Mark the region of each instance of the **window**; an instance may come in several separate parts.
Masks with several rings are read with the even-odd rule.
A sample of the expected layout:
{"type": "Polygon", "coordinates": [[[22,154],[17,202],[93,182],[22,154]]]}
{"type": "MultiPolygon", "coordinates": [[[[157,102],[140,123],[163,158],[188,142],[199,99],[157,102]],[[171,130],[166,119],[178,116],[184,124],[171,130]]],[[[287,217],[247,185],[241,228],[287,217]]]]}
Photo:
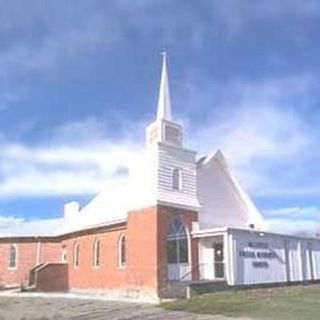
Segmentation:
{"type": "Polygon", "coordinates": [[[95,267],[99,267],[100,265],[100,240],[98,239],[96,239],[94,243],[93,250],[93,266],[95,267]]]}
{"type": "Polygon", "coordinates": [[[180,219],[174,219],[172,223],[170,224],[167,237],[167,253],[168,263],[171,264],[188,263],[189,258],[188,249],[188,239],[186,229],[182,223],[180,219]]]}
{"type": "Polygon", "coordinates": [[[125,267],[126,265],[126,239],[124,235],[122,235],[119,239],[119,267],[125,267]]]}
{"type": "Polygon", "coordinates": [[[67,263],[67,252],[65,248],[63,248],[61,252],[61,262],[63,263],[67,263]]]}
{"type": "Polygon", "coordinates": [[[80,249],[80,245],[77,243],[76,242],[74,246],[73,261],[73,265],[74,267],[78,267],[79,265],[80,249]]]}
{"type": "Polygon", "coordinates": [[[13,269],[17,268],[17,246],[15,244],[11,244],[9,248],[9,260],[8,267],[11,269],[13,269]]]}
{"type": "Polygon", "coordinates": [[[176,143],[174,144],[179,144],[181,140],[181,133],[179,129],[174,127],[172,127],[168,125],[166,125],[165,128],[165,140],[169,142],[176,143]]]}
{"type": "Polygon", "coordinates": [[[176,169],[173,170],[172,177],[172,188],[175,190],[181,190],[182,188],[182,179],[181,170],[180,170],[176,168],[176,169]]]}

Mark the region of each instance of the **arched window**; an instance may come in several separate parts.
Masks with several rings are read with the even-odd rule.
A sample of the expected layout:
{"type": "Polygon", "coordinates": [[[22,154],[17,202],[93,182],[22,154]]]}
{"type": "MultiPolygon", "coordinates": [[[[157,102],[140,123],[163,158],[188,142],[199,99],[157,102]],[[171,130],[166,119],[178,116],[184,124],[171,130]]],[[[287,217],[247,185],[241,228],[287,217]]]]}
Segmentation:
{"type": "Polygon", "coordinates": [[[11,244],[9,248],[9,257],[8,266],[10,269],[14,269],[17,268],[17,257],[18,253],[17,250],[17,246],[15,244],[11,244]]]}
{"type": "Polygon", "coordinates": [[[100,240],[98,239],[96,239],[94,243],[93,250],[93,266],[95,267],[99,267],[100,265],[100,240]]]}
{"type": "Polygon", "coordinates": [[[119,267],[125,267],[126,265],[126,240],[125,235],[121,235],[119,239],[119,246],[118,250],[119,254],[119,267]]]}
{"type": "Polygon", "coordinates": [[[79,243],[75,243],[74,247],[73,258],[73,265],[74,267],[78,267],[79,265],[80,251],[80,247],[79,243]]]}
{"type": "Polygon", "coordinates": [[[177,218],[170,224],[167,236],[167,253],[168,263],[171,264],[188,263],[189,259],[188,248],[188,239],[186,229],[184,225],[182,224],[181,220],[177,218]]]}
{"type": "Polygon", "coordinates": [[[175,168],[172,173],[172,188],[175,190],[181,190],[182,188],[182,177],[181,170],[176,168],[175,168]]]}

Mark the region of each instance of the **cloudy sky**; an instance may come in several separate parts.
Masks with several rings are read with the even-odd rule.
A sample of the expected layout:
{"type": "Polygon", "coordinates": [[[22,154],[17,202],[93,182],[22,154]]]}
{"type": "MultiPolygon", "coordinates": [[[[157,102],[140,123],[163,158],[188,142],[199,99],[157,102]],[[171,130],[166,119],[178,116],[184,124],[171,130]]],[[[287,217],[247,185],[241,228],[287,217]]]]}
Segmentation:
{"type": "Polygon", "coordinates": [[[315,0],[224,1],[130,0],[105,1],[89,0],[66,1],[20,0],[0,1],[0,228],[27,220],[61,217],[63,203],[75,199],[84,204],[100,190],[126,177],[128,166],[144,143],[144,126],[154,118],[160,73],[160,52],[165,48],[168,52],[171,94],[174,116],[185,125],[186,145],[203,153],[217,149],[222,149],[236,175],[252,196],[274,230],[295,232],[299,229],[312,234],[320,218],[320,108],[319,54],[320,2],[315,0]]]}

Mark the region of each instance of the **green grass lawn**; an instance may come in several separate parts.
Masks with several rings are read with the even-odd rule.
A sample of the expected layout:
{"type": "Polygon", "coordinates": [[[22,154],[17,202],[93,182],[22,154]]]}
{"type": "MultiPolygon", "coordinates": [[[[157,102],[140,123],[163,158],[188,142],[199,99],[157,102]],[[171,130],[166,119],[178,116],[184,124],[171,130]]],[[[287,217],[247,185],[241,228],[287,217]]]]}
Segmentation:
{"type": "Polygon", "coordinates": [[[320,285],[312,285],[308,286],[300,286],[265,289],[257,289],[226,291],[200,295],[188,300],[180,300],[161,304],[161,307],[172,310],[179,310],[217,315],[221,315],[237,317],[247,317],[255,319],[299,320],[320,320],[320,285]]]}

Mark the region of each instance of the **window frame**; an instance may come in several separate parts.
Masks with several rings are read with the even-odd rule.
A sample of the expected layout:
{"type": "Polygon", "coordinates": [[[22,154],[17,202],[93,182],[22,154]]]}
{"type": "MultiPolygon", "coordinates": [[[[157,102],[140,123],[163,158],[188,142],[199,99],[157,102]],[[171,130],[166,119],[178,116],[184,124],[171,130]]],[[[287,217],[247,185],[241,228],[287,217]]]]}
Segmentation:
{"type": "Polygon", "coordinates": [[[126,267],[127,265],[127,251],[126,236],[125,234],[121,234],[118,241],[118,268],[122,269],[126,267]]]}
{"type": "Polygon", "coordinates": [[[172,171],[172,178],[171,180],[172,190],[177,191],[181,191],[183,189],[183,185],[182,170],[179,168],[174,168],[172,171]]]}
{"type": "Polygon", "coordinates": [[[101,264],[101,242],[99,238],[97,238],[94,240],[93,247],[93,267],[96,268],[100,268],[101,264]]]}
{"type": "Polygon", "coordinates": [[[9,246],[8,255],[8,270],[17,270],[18,266],[18,247],[15,243],[11,243],[9,246]],[[12,260],[11,259],[11,249],[14,249],[14,265],[11,264],[12,260]]]}
{"type": "Polygon", "coordinates": [[[76,242],[75,242],[73,249],[73,266],[74,268],[78,268],[80,264],[80,243],[76,242]]]}
{"type": "Polygon", "coordinates": [[[60,259],[61,263],[68,263],[68,256],[66,248],[62,248],[61,250],[61,254],[60,259]]]}
{"type": "Polygon", "coordinates": [[[190,264],[191,258],[190,245],[191,245],[190,241],[188,228],[184,224],[179,218],[175,218],[169,225],[167,235],[167,264],[190,264]],[[177,223],[179,224],[177,228],[177,223]]]}

